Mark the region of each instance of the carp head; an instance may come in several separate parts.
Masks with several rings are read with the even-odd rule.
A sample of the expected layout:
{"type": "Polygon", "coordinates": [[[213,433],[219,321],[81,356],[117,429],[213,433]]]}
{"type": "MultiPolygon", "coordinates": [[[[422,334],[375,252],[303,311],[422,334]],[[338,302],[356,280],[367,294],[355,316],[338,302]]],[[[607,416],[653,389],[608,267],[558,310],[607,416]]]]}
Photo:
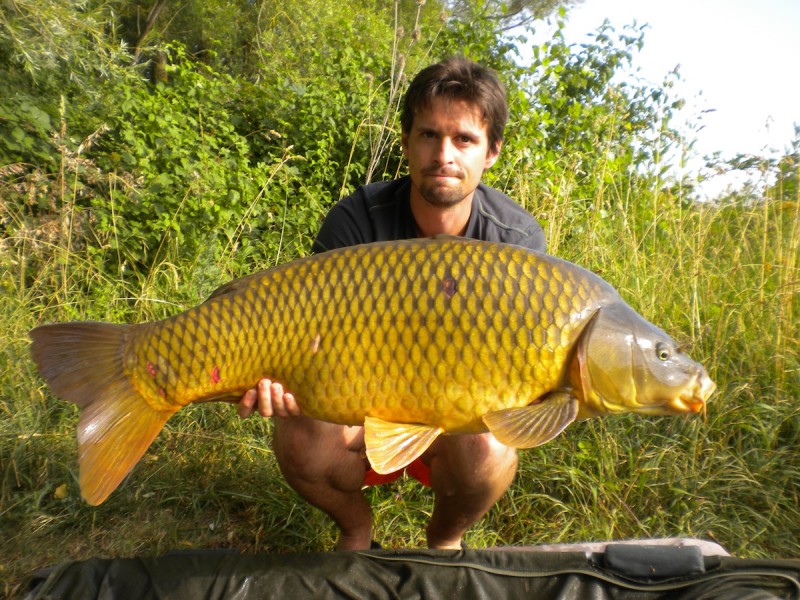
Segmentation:
{"type": "Polygon", "coordinates": [[[706,403],[716,387],[704,367],[684,354],[670,336],[644,319],[625,303],[619,302],[600,308],[583,332],[579,341],[572,367],[573,384],[583,389],[578,418],[630,412],[659,415],[705,412],[706,403]]]}

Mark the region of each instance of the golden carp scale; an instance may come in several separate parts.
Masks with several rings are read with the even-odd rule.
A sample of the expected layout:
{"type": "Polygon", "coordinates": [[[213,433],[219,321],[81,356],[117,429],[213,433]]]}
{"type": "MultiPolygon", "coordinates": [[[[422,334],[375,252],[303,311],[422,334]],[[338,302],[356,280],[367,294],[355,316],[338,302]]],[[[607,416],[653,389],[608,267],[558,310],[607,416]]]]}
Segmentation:
{"type": "Polygon", "coordinates": [[[500,409],[525,406],[553,388],[562,380],[569,351],[587,320],[602,301],[617,298],[616,292],[597,276],[562,261],[512,246],[439,239],[351,247],[329,253],[323,261],[312,257],[237,280],[218,290],[207,302],[176,317],[136,328],[125,344],[123,367],[137,389],[156,409],[174,412],[177,407],[199,400],[241,395],[264,376],[278,381],[295,394],[305,415],[343,424],[362,424],[367,415],[398,423],[420,423],[440,427],[449,432],[487,431],[480,415],[500,409]]]}

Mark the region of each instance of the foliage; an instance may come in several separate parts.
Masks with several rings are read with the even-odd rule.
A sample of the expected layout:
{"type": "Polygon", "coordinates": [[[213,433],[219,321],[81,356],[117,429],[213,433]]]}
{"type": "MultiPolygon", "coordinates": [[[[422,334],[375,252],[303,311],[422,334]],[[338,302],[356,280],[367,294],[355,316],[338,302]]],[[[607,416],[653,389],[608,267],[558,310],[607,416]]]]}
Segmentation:
{"type": "Polygon", "coordinates": [[[774,176],[774,182],[771,188],[771,193],[776,198],[787,202],[797,200],[800,196],[800,188],[798,185],[800,178],[800,125],[795,125],[794,130],[794,137],[789,147],[781,158],[771,164],[769,169],[774,176]]]}
{"type": "Polygon", "coordinates": [[[248,141],[232,126],[234,105],[228,99],[237,94],[237,83],[229,77],[215,73],[209,67],[189,62],[181,47],[167,47],[169,84],[129,86],[125,81],[119,86],[113,79],[107,83],[106,98],[114,105],[108,109],[108,132],[100,137],[90,153],[96,165],[113,180],[120,174],[131,174],[135,179],[133,187],[117,191],[110,188],[95,196],[90,204],[97,231],[127,263],[149,265],[157,260],[166,243],[176,244],[176,253],[191,256],[237,244],[246,255],[264,232],[259,224],[264,213],[283,205],[274,193],[262,199],[261,190],[277,166],[260,161],[252,164],[248,141]],[[252,223],[242,223],[247,217],[252,223]]]}
{"type": "MultiPolygon", "coordinates": [[[[244,26],[233,36],[212,44],[210,32],[230,30],[222,5],[190,2],[179,8],[164,4],[88,3],[80,7],[90,24],[70,30],[75,40],[59,42],[67,52],[66,67],[73,84],[59,87],[41,82],[64,83],[62,64],[34,57],[6,62],[17,83],[13,102],[0,102],[0,116],[11,126],[0,141],[6,163],[25,162],[51,181],[58,170],[70,165],[54,159],[59,154],[80,152],[83,161],[72,177],[59,179],[86,227],[83,247],[104,261],[111,273],[125,267],[143,275],[164,257],[196,257],[207,264],[234,250],[244,271],[287,250],[290,256],[305,251],[322,215],[332,203],[364,181],[395,176],[402,171],[397,120],[400,98],[409,73],[435,58],[461,52],[497,70],[506,80],[512,105],[503,163],[488,174],[488,181],[503,188],[526,187],[534,197],[546,197],[570,174],[576,234],[585,210],[612,210],[608,203],[598,207],[585,199],[600,197],[607,186],[650,185],[666,141],[674,138],[668,122],[675,105],[665,91],[619,82],[618,76],[644,41],[641,29],[617,35],[608,24],[576,52],[565,44],[560,27],[551,41],[532,48],[529,64],[518,65],[518,48],[527,44],[525,37],[500,38],[496,20],[468,16],[493,10],[491,3],[471,2],[450,19],[442,19],[441,5],[405,2],[379,8],[368,2],[344,6],[332,0],[307,0],[290,13],[275,3],[245,3],[238,7],[244,26]],[[106,50],[94,64],[84,49],[96,42],[106,50]],[[120,36],[136,55],[111,51],[120,36]],[[155,70],[162,65],[165,71],[155,84],[155,70]]],[[[5,18],[8,47],[23,58],[23,36],[38,34],[30,12],[5,18]]],[[[72,24],[67,2],[52,0],[50,5],[64,28],[72,24]]],[[[44,207],[58,205],[53,199],[23,213],[33,220],[52,218],[44,207]]]]}
{"type": "Polygon", "coordinates": [[[706,158],[706,169],[711,176],[728,175],[735,174],[742,183],[732,184],[724,191],[718,194],[713,200],[720,204],[744,204],[749,205],[761,203],[764,195],[762,190],[767,186],[767,198],[793,202],[798,196],[798,179],[800,175],[800,126],[795,125],[795,136],[781,156],[767,156],[744,153],[740,153],[730,157],[718,151],[706,158]]]}
{"type": "Polygon", "coordinates": [[[670,128],[670,119],[682,101],[669,98],[668,83],[661,89],[655,89],[622,76],[631,65],[635,54],[644,45],[643,27],[626,27],[621,34],[606,22],[591,41],[572,49],[565,43],[562,32],[563,22],[559,21],[552,39],[530,49],[533,57],[530,66],[517,71],[519,93],[513,100],[515,118],[510,126],[507,146],[516,159],[510,172],[504,175],[512,186],[517,173],[535,173],[531,183],[539,188],[541,194],[550,194],[567,172],[574,186],[570,197],[576,211],[589,207],[611,210],[608,203],[601,207],[592,207],[591,199],[603,196],[606,188],[635,186],[646,188],[656,184],[666,168],[661,159],[680,136],[670,128]]]}
{"type": "Polygon", "coordinates": [[[577,0],[511,0],[507,1],[487,0],[449,0],[446,4],[456,19],[466,22],[487,21],[497,23],[493,28],[505,31],[529,25],[535,21],[543,19],[558,11],[576,4],[577,0]]]}
{"type": "Polygon", "coordinates": [[[5,3],[0,11],[0,78],[5,84],[0,104],[0,165],[22,162],[53,167],[57,162],[54,157],[58,155],[52,140],[53,134],[60,131],[64,107],[67,99],[82,98],[71,118],[84,123],[83,109],[96,98],[93,87],[86,84],[94,78],[106,76],[111,65],[126,60],[125,54],[109,40],[104,31],[112,16],[103,9],[89,10],[85,3],[54,0],[42,3],[35,0],[18,0],[12,3],[5,3]]]}
{"type": "Polygon", "coordinates": [[[54,129],[53,122],[50,114],[37,105],[36,98],[23,93],[19,93],[14,96],[0,99],[0,120],[3,124],[3,132],[0,136],[0,152],[4,158],[3,164],[32,160],[45,164],[51,162],[55,153],[53,145],[48,142],[48,137],[54,129]]]}

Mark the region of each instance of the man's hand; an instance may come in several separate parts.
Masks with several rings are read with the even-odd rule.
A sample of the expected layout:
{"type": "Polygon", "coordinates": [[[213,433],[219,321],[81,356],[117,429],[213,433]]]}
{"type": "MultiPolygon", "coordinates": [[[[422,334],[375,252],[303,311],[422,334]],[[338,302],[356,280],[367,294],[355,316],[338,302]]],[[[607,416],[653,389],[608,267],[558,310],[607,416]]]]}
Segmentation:
{"type": "Polygon", "coordinates": [[[259,381],[256,388],[248,390],[242,397],[237,406],[237,412],[240,417],[247,418],[256,410],[263,417],[283,417],[298,416],[302,413],[292,393],[284,391],[282,384],[265,378],[259,381]]]}

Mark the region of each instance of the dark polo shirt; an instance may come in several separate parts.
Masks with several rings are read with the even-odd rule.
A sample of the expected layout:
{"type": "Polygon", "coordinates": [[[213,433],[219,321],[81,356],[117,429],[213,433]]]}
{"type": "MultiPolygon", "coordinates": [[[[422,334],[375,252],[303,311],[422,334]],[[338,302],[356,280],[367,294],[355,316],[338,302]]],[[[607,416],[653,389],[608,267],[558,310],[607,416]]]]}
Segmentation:
{"type": "MultiPolygon", "coordinates": [[[[365,243],[415,238],[420,236],[410,206],[411,179],[407,176],[396,180],[375,183],[359,187],[354,193],[335,204],[325,218],[312,248],[314,253],[365,243]]],[[[471,214],[464,237],[475,239],[513,244],[544,252],[545,248],[544,234],[540,225],[530,214],[504,194],[480,183],[474,194],[471,214]]]]}

